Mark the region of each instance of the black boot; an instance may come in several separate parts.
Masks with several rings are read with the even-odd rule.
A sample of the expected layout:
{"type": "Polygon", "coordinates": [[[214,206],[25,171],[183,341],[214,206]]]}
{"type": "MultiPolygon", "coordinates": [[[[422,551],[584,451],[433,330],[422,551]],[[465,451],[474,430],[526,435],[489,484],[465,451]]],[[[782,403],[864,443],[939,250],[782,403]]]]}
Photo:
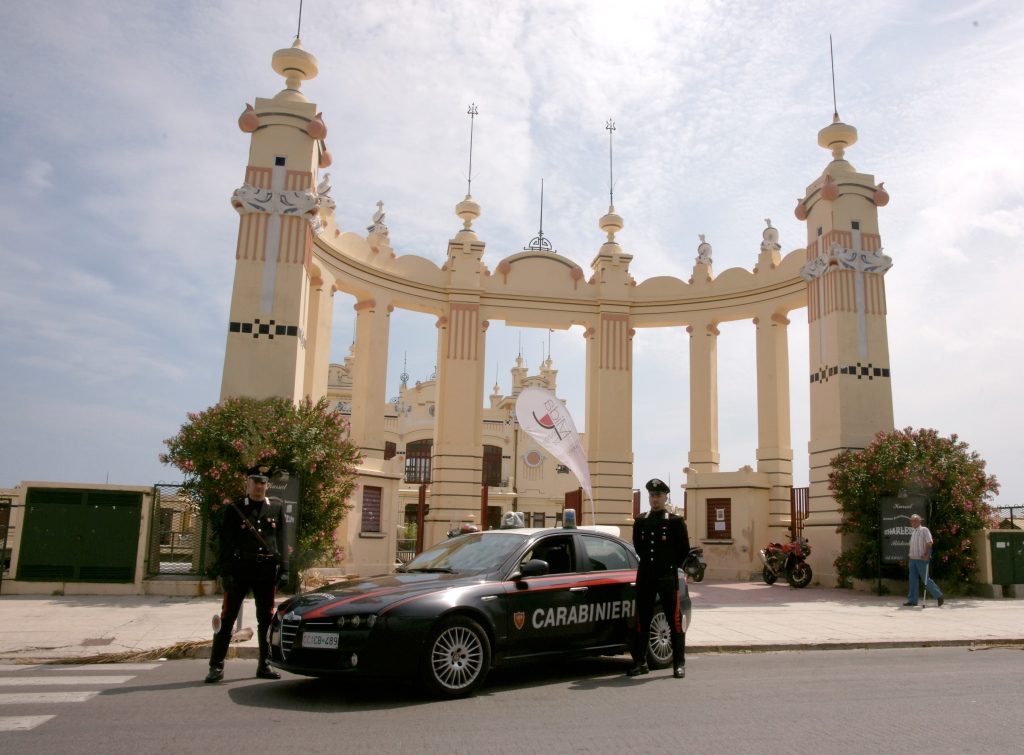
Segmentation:
{"type": "Polygon", "coordinates": [[[264,679],[281,679],[281,674],[272,668],[266,659],[261,659],[258,664],[256,675],[257,678],[264,679]]]}
{"type": "Polygon", "coordinates": [[[639,636],[633,633],[629,637],[628,649],[634,665],[625,674],[630,677],[634,677],[649,673],[649,668],[646,662],[646,648],[640,641],[639,636]]]}
{"type": "Polygon", "coordinates": [[[649,670],[647,663],[643,662],[637,663],[626,672],[626,675],[632,677],[648,674],[649,670]]]}
{"type": "Polygon", "coordinates": [[[211,664],[207,675],[204,680],[205,683],[215,683],[220,682],[223,678],[223,665],[219,664],[215,665],[211,664]]]}
{"type": "Polygon", "coordinates": [[[684,643],[684,638],[681,634],[672,638],[673,650],[673,678],[685,678],[685,666],[684,643]]]}

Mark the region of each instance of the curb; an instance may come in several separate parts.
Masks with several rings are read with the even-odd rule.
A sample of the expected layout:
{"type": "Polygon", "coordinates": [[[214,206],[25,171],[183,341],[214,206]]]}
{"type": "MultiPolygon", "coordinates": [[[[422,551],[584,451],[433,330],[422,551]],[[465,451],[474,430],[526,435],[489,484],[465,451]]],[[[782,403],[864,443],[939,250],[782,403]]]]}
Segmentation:
{"type": "Polygon", "coordinates": [[[1003,639],[963,639],[941,640],[827,642],[751,644],[747,645],[686,645],[686,654],[708,653],[777,652],[795,651],[826,650],[885,649],[937,647],[967,647],[971,650],[1010,646],[1024,650],[1024,638],[1015,637],[1003,639]]]}
{"type": "MultiPolygon", "coordinates": [[[[739,645],[688,645],[686,649],[687,655],[720,653],[725,654],[811,651],[889,649],[938,647],[965,647],[972,651],[996,648],[1024,649],[1024,638],[1016,637],[1001,639],[970,639],[891,641],[826,642],[800,643],[770,643],[739,645]]],[[[0,662],[13,663],[19,665],[37,664],[42,665],[80,665],[103,662],[139,662],[135,657],[112,661],[103,655],[33,658],[4,653],[0,655],[0,662]]],[[[173,652],[178,647],[140,651],[134,655],[146,654],[154,659],[167,656],[167,660],[182,660],[205,659],[210,657],[211,647],[208,643],[201,646],[173,652]]],[[[229,647],[226,660],[239,659],[259,659],[259,647],[229,647]]]]}

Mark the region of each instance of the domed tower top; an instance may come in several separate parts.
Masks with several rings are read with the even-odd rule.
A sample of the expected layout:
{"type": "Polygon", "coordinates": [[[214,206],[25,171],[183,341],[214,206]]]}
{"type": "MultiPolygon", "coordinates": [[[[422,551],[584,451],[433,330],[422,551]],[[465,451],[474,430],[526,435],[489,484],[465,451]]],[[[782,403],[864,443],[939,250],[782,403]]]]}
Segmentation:
{"type": "Polygon", "coordinates": [[[277,50],[272,57],[272,66],[274,71],[286,79],[286,87],[273,98],[277,100],[286,100],[306,102],[306,98],[300,90],[303,81],[315,78],[318,73],[318,61],[312,54],[304,50],[300,38],[296,37],[291,47],[277,50]]]}
{"type": "Polygon", "coordinates": [[[818,136],[818,145],[832,152],[833,160],[826,169],[824,173],[832,174],[843,172],[854,172],[855,170],[851,164],[845,160],[845,149],[857,142],[857,132],[856,128],[840,121],[836,111],[833,116],[833,122],[819,131],[818,136]]]}

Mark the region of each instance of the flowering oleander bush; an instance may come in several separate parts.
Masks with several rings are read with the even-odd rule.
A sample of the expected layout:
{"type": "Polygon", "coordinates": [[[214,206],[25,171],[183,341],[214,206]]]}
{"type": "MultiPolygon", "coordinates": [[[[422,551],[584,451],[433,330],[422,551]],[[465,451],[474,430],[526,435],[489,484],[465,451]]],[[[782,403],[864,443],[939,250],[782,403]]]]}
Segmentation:
{"type": "MultiPolygon", "coordinates": [[[[160,455],[161,462],[175,466],[184,474],[184,492],[198,502],[211,521],[211,532],[216,533],[227,503],[245,492],[246,469],[259,464],[285,470],[301,479],[300,512],[294,552],[289,559],[294,581],[303,569],[315,563],[338,561],[343,556],[334,539],[335,531],[350,507],[345,501],[354,488],[355,468],[361,457],[361,450],[348,440],[348,427],[341,415],[329,410],[325,398],[316,403],[306,400],[297,405],[287,399],[230,398],[199,413],[191,412],[177,435],[164,441],[168,451],[160,455]]],[[[217,568],[215,559],[210,572],[213,577],[217,568]]]]}
{"type": "MultiPolygon", "coordinates": [[[[935,430],[906,428],[878,434],[870,445],[861,452],[845,451],[831,460],[830,488],[842,511],[841,533],[859,536],[835,561],[840,581],[846,583],[850,578],[873,579],[879,575],[879,498],[898,495],[901,490],[926,496],[932,501],[930,517],[926,523],[934,538],[932,563],[933,579],[944,579],[953,585],[968,582],[978,566],[970,538],[973,532],[993,525],[994,513],[989,504],[1000,488],[996,478],[985,473],[985,461],[955,434],[944,438],[935,430]]],[[[898,565],[883,565],[882,576],[906,579],[906,570],[898,565]]]]}

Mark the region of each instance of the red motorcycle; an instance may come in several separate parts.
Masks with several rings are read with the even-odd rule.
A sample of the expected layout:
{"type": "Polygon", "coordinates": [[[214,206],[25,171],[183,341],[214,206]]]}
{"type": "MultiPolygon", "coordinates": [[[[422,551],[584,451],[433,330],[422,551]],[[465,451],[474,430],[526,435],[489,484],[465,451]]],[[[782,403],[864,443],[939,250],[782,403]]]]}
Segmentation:
{"type": "Polygon", "coordinates": [[[810,547],[808,541],[802,537],[785,544],[771,543],[759,552],[760,557],[764,565],[762,576],[765,582],[770,585],[777,581],[780,576],[784,576],[790,585],[795,588],[802,588],[807,586],[811,581],[813,574],[810,566],[805,560],[810,554],[810,547]]]}

